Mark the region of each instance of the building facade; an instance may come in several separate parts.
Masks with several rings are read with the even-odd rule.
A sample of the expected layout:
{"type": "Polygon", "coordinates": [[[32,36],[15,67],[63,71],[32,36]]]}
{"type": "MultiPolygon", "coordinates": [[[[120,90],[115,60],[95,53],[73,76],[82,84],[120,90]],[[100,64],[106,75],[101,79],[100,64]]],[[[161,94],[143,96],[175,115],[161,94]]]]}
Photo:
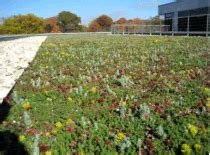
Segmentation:
{"type": "Polygon", "coordinates": [[[180,31],[189,32],[209,32],[210,30],[210,0],[177,0],[175,1],[170,3],[164,4],[159,6],[159,15],[164,17],[164,24],[166,25],[170,25],[169,31],[177,31],[182,32],[180,31]]]}

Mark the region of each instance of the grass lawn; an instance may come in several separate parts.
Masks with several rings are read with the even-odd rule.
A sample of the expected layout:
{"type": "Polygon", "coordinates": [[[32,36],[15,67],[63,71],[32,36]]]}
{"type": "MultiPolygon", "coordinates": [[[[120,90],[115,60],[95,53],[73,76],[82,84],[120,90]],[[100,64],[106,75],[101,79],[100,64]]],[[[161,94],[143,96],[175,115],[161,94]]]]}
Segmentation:
{"type": "Polygon", "coordinates": [[[42,45],[36,57],[15,86],[12,93],[6,100],[12,106],[9,115],[0,126],[0,131],[10,130],[18,135],[20,142],[24,144],[29,153],[39,151],[45,154],[61,155],[70,154],[139,154],[204,154],[210,151],[209,145],[210,141],[209,115],[210,107],[210,98],[209,82],[207,78],[208,57],[207,53],[208,49],[207,38],[193,37],[150,37],[128,36],[74,36],[62,37],[49,37],[42,45]]]}

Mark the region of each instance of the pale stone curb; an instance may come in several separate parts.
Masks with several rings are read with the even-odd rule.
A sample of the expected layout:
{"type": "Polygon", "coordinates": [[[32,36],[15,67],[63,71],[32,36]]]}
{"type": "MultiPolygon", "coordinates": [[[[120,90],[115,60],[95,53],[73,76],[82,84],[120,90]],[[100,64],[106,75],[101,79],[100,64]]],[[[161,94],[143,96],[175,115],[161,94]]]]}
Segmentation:
{"type": "Polygon", "coordinates": [[[5,96],[6,97],[13,87],[15,83],[16,80],[21,76],[24,71],[24,69],[28,67],[29,63],[33,60],[38,50],[42,43],[46,40],[47,36],[34,36],[32,37],[22,38],[8,41],[4,41],[0,42],[0,102],[1,104],[3,100],[5,96]]]}

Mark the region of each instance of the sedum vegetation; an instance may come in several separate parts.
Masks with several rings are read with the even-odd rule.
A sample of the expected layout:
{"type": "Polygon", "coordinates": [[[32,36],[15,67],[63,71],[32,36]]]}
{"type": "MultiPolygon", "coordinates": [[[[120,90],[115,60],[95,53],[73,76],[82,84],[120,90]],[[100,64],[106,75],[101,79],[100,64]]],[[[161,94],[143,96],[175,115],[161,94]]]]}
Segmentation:
{"type": "Polygon", "coordinates": [[[12,93],[6,100],[12,106],[9,117],[0,125],[0,130],[10,130],[18,134],[20,142],[26,146],[28,152],[32,153],[38,151],[44,154],[119,154],[203,154],[210,152],[209,145],[209,129],[208,114],[210,106],[209,99],[210,92],[208,86],[207,71],[208,63],[207,54],[208,46],[206,38],[180,37],[158,37],[120,36],[70,36],[68,37],[50,37],[42,45],[34,61],[17,83],[12,93]]]}

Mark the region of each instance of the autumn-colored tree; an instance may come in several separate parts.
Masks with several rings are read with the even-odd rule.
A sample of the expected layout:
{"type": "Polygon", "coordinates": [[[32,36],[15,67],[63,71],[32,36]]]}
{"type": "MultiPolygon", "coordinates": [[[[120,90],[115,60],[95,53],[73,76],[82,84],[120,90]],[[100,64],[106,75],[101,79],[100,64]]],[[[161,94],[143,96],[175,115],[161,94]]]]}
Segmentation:
{"type": "Polygon", "coordinates": [[[57,18],[56,17],[52,17],[48,19],[47,19],[45,23],[45,31],[49,33],[49,32],[52,33],[57,33],[61,32],[60,28],[58,24],[57,18]]]}
{"type": "Polygon", "coordinates": [[[102,15],[98,17],[90,23],[87,31],[91,32],[104,31],[110,31],[111,26],[113,23],[113,22],[112,18],[106,15],[102,15]]]}
{"type": "Polygon", "coordinates": [[[103,15],[99,16],[96,20],[96,21],[100,26],[100,30],[103,31],[110,31],[110,28],[113,23],[113,22],[112,18],[106,15],[103,15]]]}
{"type": "Polygon", "coordinates": [[[127,20],[127,19],[123,17],[113,23],[118,24],[137,24],[141,25],[145,24],[144,20],[140,19],[141,18],[136,18],[127,20]]]}
{"type": "Polygon", "coordinates": [[[144,20],[143,20],[139,18],[136,18],[128,20],[128,23],[131,24],[137,24],[141,25],[145,24],[144,20]]]}
{"type": "Polygon", "coordinates": [[[126,18],[123,17],[118,20],[113,23],[117,24],[126,24],[128,22],[126,18]]]}
{"type": "MultiPolygon", "coordinates": [[[[142,30],[142,27],[136,27],[131,25],[143,25],[145,24],[144,20],[140,19],[141,18],[136,18],[127,20],[127,19],[123,17],[113,23],[117,24],[121,24],[124,25],[122,24],[130,25],[130,29],[131,28],[133,32],[138,32],[142,30]]],[[[118,28],[115,28],[116,33],[117,31],[122,32],[122,31],[127,32],[129,32],[129,27],[123,27],[125,28],[121,27],[116,27],[118,28]]]]}
{"type": "Polygon", "coordinates": [[[44,31],[44,19],[43,19],[32,14],[28,14],[26,15],[21,15],[13,16],[5,20],[3,25],[4,29],[4,32],[7,34],[26,34],[39,33],[43,33],[44,31]]]}
{"type": "Polygon", "coordinates": [[[102,27],[98,24],[96,20],[93,20],[89,25],[88,29],[86,30],[89,32],[96,32],[100,30],[101,28],[102,27]]]}

